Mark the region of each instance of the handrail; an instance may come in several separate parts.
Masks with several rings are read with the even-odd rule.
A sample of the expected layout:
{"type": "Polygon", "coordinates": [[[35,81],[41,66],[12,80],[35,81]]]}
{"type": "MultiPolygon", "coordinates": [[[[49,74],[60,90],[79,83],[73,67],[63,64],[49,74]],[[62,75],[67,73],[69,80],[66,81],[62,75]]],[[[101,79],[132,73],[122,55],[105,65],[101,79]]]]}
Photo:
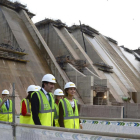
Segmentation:
{"type": "Polygon", "coordinates": [[[32,128],[39,129],[43,129],[57,131],[65,132],[74,133],[86,134],[91,135],[105,136],[112,137],[128,138],[136,139],[140,139],[140,135],[138,134],[133,134],[113,133],[94,131],[88,130],[74,129],[70,129],[58,127],[51,127],[47,126],[35,125],[19,124],[15,124],[15,125],[21,127],[19,126],[23,127],[32,128]]]}
{"type": "Polygon", "coordinates": [[[13,126],[13,125],[21,127],[33,128],[38,129],[42,129],[56,131],[66,132],[73,133],[78,133],[83,134],[94,135],[103,136],[112,137],[127,138],[136,139],[140,139],[140,135],[138,134],[134,134],[118,133],[106,132],[94,131],[88,130],[74,129],[70,129],[59,127],[52,127],[39,125],[35,125],[21,124],[15,123],[15,124],[7,122],[2,122],[0,121],[1,124],[4,124],[13,126]]]}
{"type": "Polygon", "coordinates": [[[81,115],[80,119],[87,120],[97,120],[110,121],[117,121],[130,122],[140,122],[140,119],[136,119],[126,118],[109,118],[95,117],[82,117],[81,115]]]}
{"type": "Polygon", "coordinates": [[[10,122],[0,121],[0,124],[4,124],[11,125],[14,124],[10,122]]]}
{"type": "MultiPolygon", "coordinates": [[[[112,118],[98,117],[88,117],[80,116],[80,119],[85,120],[96,120],[109,121],[117,121],[130,122],[140,122],[140,119],[124,118],[112,118]]],[[[16,117],[17,115],[17,117],[21,115],[17,114],[16,117]]]]}

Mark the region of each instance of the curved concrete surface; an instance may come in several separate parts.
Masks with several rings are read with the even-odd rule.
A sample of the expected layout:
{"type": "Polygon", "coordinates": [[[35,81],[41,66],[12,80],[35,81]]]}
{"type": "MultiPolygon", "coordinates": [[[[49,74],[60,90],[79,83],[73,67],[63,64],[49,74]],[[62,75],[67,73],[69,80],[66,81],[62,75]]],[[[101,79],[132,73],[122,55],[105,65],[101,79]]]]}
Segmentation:
{"type": "MultiPolygon", "coordinates": [[[[0,23],[0,28],[3,35],[3,37],[8,37],[12,39],[12,42],[15,48],[19,47],[26,50],[24,51],[29,54],[24,57],[30,62],[24,63],[23,63],[1,59],[0,60],[1,67],[0,68],[1,72],[0,77],[0,81],[1,87],[0,85],[0,90],[6,89],[10,90],[10,93],[12,93],[12,83],[15,83],[17,97],[16,98],[16,112],[19,113],[20,109],[20,101],[27,96],[26,90],[29,85],[31,84],[40,85],[41,87],[41,80],[44,74],[49,73],[53,73],[58,81],[59,85],[57,84],[55,88],[58,88],[60,85],[63,89],[65,83],[69,80],[63,72],[57,63],[54,56],[53,55],[46,44],[41,37],[42,36],[38,33],[33,32],[38,30],[34,27],[36,26],[33,27],[32,22],[28,16],[25,11],[21,10],[20,14],[15,11],[3,6],[0,6],[0,16],[2,20],[0,23]],[[41,46],[38,45],[37,42],[41,44],[41,46]],[[31,34],[31,29],[32,29],[32,33],[31,34]],[[33,38],[36,37],[37,39],[33,38]]],[[[79,99],[79,102],[83,104],[82,100],[79,99]]],[[[4,40],[0,40],[2,44],[2,42],[4,40]]]]}

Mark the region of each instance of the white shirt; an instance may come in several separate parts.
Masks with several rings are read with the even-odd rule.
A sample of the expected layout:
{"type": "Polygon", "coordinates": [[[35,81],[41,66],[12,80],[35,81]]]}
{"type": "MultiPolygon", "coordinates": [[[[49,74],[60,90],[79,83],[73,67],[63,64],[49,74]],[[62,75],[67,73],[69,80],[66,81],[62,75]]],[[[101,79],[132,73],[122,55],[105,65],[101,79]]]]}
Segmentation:
{"type": "Polygon", "coordinates": [[[42,89],[48,100],[49,102],[49,96],[48,96],[46,91],[45,91],[43,87],[42,89]]]}
{"type": "Polygon", "coordinates": [[[74,100],[72,101],[70,101],[70,103],[72,107],[73,109],[75,105],[74,103],[74,100]]]}

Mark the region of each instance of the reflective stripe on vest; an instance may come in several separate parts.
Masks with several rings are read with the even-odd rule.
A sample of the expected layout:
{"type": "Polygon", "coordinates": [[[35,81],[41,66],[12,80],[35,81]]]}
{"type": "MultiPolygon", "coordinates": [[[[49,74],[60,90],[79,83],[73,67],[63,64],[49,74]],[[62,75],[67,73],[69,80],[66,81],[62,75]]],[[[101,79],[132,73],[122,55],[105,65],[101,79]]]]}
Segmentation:
{"type": "Polygon", "coordinates": [[[51,101],[52,101],[50,106],[49,102],[48,99],[47,99],[45,94],[44,94],[41,90],[37,92],[33,92],[31,95],[31,99],[34,93],[36,93],[38,97],[39,101],[39,111],[38,116],[40,120],[41,124],[41,125],[48,126],[53,126],[54,112],[54,101],[53,97],[51,93],[49,93],[51,101]]]}
{"type": "Polygon", "coordinates": [[[32,118],[31,106],[29,100],[28,99],[24,99],[21,101],[20,114],[20,123],[23,124],[29,124],[34,125],[34,122],[32,118]],[[30,115],[22,115],[22,104],[24,100],[24,102],[26,107],[27,113],[30,113],[30,115]]]}
{"type": "Polygon", "coordinates": [[[39,113],[44,113],[55,112],[55,109],[52,109],[52,106],[50,110],[44,110],[44,105],[43,107],[44,103],[43,105],[43,100],[40,92],[38,90],[38,92],[40,96],[41,106],[41,110],[39,110],[39,113]]]}
{"type": "MultiPolygon", "coordinates": [[[[0,121],[12,122],[13,120],[13,119],[12,115],[13,117],[12,112],[12,101],[11,100],[7,100],[9,101],[9,110],[7,110],[7,108],[5,104],[3,104],[0,110],[0,121]]],[[[2,99],[0,99],[0,103],[2,103],[2,99]]]]}
{"type": "MultiPolygon", "coordinates": [[[[79,118],[79,116],[68,116],[68,112],[66,102],[64,99],[62,99],[64,103],[64,107],[66,116],[64,117],[65,121],[66,119],[70,119],[79,118]]],[[[75,103],[75,107],[76,109],[76,105],[75,103]]]]}
{"type": "Polygon", "coordinates": [[[57,106],[58,108],[57,104],[55,104],[55,108],[54,111],[55,115],[54,119],[58,119],[59,117],[57,111],[57,106]]]}
{"type": "MultiPolygon", "coordinates": [[[[0,97],[0,105],[2,103],[2,99],[0,97]]],[[[0,109],[0,112],[2,112],[2,106],[0,109]]]]}
{"type": "Polygon", "coordinates": [[[66,128],[75,129],[79,129],[79,116],[77,102],[74,98],[75,107],[75,111],[73,111],[73,109],[70,103],[70,101],[65,98],[64,99],[60,99],[60,101],[62,104],[62,105],[64,112],[64,127],[66,128]]]}
{"type": "Polygon", "coordinates": [[[27,105],[27,113],[31,113],[31,111],[29,105],[29,100],[26,99],[27,105]]]}
{"type": "MultiPolygon", "coordinates": [[[[13,101],[9,100],[9,110],[7,110],[7,106],[6,108],[5,104],[3,104],[0,110],[1,110],[0,114],[7,114],[12,113],[12,102],[13,101]],[[5,111],[4,112],[4,110],[5,110],[5,111]]],[[[2,101],[1,99],[1,101],[0,104],[2,101]]]]}
{"type": "Polygon", "coordinates": [[[54,115],[55,127],[60,127],[58,120],[59,116],[59,109],[57,104],[55,102],[55,110],[54,115]]]}

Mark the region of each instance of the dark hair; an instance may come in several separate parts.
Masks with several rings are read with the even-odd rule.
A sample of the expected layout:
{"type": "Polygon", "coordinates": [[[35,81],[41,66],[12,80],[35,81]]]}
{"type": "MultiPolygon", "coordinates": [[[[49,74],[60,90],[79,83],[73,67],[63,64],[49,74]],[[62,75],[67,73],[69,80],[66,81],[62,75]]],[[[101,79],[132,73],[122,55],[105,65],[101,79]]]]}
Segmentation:
{"type": "Polygon", "coordinates": [[[50,82],[42,81],[42,88],[44,88],[44,83],[47,84],[50,82]]]}
{"type": "Polygon", "coordinates": [[[66,88],[64,91],[66,98],[68,95],[68,93],[67,92],[69,88],[66,88]]]}
{"type": "Polygon", "coordinates": [[[26,99],[30,100],[28,101],[31,102],[31,93],[35,91],[31,91],[29,92],[28,93],[28,94],[26,98],[26,99]]]}
{"type": "Polygon", "coordinates": [[[59,100],[58,99],[57,100],[55,96],[55,102],[59,100]]]}

